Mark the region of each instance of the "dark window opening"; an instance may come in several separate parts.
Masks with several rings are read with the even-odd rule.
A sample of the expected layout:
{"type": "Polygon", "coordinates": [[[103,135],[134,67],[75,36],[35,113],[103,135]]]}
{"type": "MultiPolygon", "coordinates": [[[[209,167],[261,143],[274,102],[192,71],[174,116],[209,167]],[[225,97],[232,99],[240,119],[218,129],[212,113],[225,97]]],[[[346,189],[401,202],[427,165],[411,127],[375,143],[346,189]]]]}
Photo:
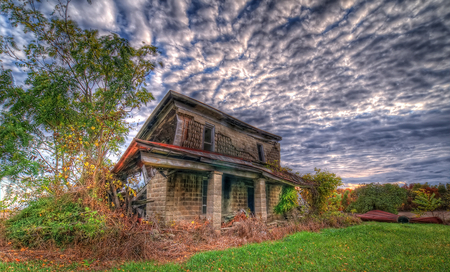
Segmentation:
{"type": "Polygon", "coordinates": [[[262,145],[261,144],[257,144],[257,145],[259,160],[264,162],[265,161],[264,158],[264,150],[262,145]]]}
{"type": "Polygon", "coordinates": [[[214,130],[214,126],[208,125],[209,124],[205,125],[204,134],[204,140],[203,149],[207,151],[213,151],[214,130]]]}
{"type": "Polygon", "coordinates": [[[231,186],[231,182],[228,176],[223,179],[223,194],[224,200],[229,200],[230,198],[231,186]]]}
{"type": "Polygon", "coordinates": [[[248,198],[247,196],[248,202],[248,206],[251,211],[254,215],[255,211],[254,204],[254,188],[252,187],[247,187],[247,192],[248,198]]]}
{"type": "Polygon", "coordinates": [[[207,188],[208,180],[203,180],[202,185],[202,213],[205,214],[207,213],[207,188]]]}

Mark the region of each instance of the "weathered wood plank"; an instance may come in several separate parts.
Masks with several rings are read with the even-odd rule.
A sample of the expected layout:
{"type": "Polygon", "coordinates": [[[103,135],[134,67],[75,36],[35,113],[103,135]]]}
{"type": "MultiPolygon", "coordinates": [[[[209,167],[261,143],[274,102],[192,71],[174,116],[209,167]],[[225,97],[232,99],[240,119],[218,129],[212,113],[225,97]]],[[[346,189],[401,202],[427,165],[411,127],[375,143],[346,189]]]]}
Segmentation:
{"type": "Polygon", "coordinates": [[[141,151],[141,159],[144,164],[150,165],[154,167],[162,168],[179,169],[193,170],[202,171],[214,171],[214,167],[206,164],[193,161],[189,161],[181,159],[172,158],[154,154],[149,154],[141,151]]]}

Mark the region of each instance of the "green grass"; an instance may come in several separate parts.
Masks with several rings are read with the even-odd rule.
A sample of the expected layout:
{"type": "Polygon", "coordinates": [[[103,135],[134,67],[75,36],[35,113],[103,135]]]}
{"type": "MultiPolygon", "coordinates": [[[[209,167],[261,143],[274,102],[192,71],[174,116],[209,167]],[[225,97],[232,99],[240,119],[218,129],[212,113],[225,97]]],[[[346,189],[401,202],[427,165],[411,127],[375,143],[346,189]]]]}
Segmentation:
{"type": "MultiPolygon", "coordinates": [[[[183,264],[169,264],[158,266],[150,262],[129,263],[111,271],[220,271],[233,271],[237,270],[250,271],[423,271],[450,271],[450,226],[427,224],[411,224],[367,223],[362,225],[340,229],[327,229],[319,233],[300,232],[287,237],[281,241],[252,244],[238,248],[234,248],[223,251],[214,251],[197,254],[183,264]]],[[[0,264],[0,270],[7,268],[10,264],[0,264]]],[[[9,271],[22,271],[18,265],[14,265],[14,269],[9,271]]]]}

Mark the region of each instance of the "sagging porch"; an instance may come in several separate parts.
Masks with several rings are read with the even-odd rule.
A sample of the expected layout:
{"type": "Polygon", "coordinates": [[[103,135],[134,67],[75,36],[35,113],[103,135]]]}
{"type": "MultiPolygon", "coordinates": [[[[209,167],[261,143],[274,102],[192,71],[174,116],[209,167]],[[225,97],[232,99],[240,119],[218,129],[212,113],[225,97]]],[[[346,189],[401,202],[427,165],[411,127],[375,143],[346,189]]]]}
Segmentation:
{"type": "MultiPolygon", "coordinates": [[[[274,208],[267,204],[276,202],[277,201],[267,202],[268,196],[267,191],[272,192],[272,198],[278,198],[282,185],[268,184],[265,178],[249,179],[231,175],[216,171],[210,172],[199,172],[170,170],[158,170],[147,186],[147,199],[152,200],[151,202],[147,203],[146,214],[155,216],[165,223],[169,223],[183,220],[186,221],[191,221],[200,216],[212,220],[214,228],[219,229],[225,217],[240,209],[248,209],[257,217],[264,221],[268,221],[268,211],[274,208]]],[[[269,212],[272,217],[274,216],[269,212]]]]}
{"type": "Polygon", "coordinates": [[[146,200],[140,203],[146,203],[145,214],[155,216],[165,223],[183,220],[192,220],[199,216],[210,219],[215,229],[220,229],[224,217],[238,209],[250,209],[255,216],[266,222],[277,218],[273,213],[273,208],[278,202],[283,183],[293,186],[308,186],[297,181],[289,180],[260,165],[239,158],[221,155],[216,153],[151,142],[135,139],[117,165],[114,171],[124,179],[128,176],[141,172],[146,175],[146,200]]]}

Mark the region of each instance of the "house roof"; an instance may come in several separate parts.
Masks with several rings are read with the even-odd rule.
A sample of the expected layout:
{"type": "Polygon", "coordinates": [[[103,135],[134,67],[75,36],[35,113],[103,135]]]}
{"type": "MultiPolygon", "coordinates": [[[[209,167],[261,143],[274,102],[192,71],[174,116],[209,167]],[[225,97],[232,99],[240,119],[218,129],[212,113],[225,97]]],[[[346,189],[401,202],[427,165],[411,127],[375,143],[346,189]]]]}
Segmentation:
{"type": "Polygon", "coordinates": [[[156,121],[158,116],[169,103],[173,100],[182,102],[186,104],[204,108],[214,112],[215,113],[227,122],[247,129],[253,132],[270,138],[278,141],[282,140],[282,137],[265,131],[250,125],[236,118],[217,109],[199,101],[174,91],[170,90],[164,97],[161,102],[157,105],[136,136],[136,138],[142,138],[151,128],[156,121]]]}
{"type": "Polygon", "coordinates": [[[286,182],[293,185],[302,186],[311,186],[299,177],[290,173],[278,172],[239,157],[235,157],[207,151],[154,142],[134,138],[130,145],[112,170],[113,173],[118,173],[124,171],[132,159],[135,158],[140,151],[148,152],[152,157],[152,153],[159,157],[163,155],[168,158],[176,158],[188,161],[193,161],[202,164],[217,165],[226,167],[237,168],[244,170],[261,173],[263,175],[269,178],[286,182]]]}

